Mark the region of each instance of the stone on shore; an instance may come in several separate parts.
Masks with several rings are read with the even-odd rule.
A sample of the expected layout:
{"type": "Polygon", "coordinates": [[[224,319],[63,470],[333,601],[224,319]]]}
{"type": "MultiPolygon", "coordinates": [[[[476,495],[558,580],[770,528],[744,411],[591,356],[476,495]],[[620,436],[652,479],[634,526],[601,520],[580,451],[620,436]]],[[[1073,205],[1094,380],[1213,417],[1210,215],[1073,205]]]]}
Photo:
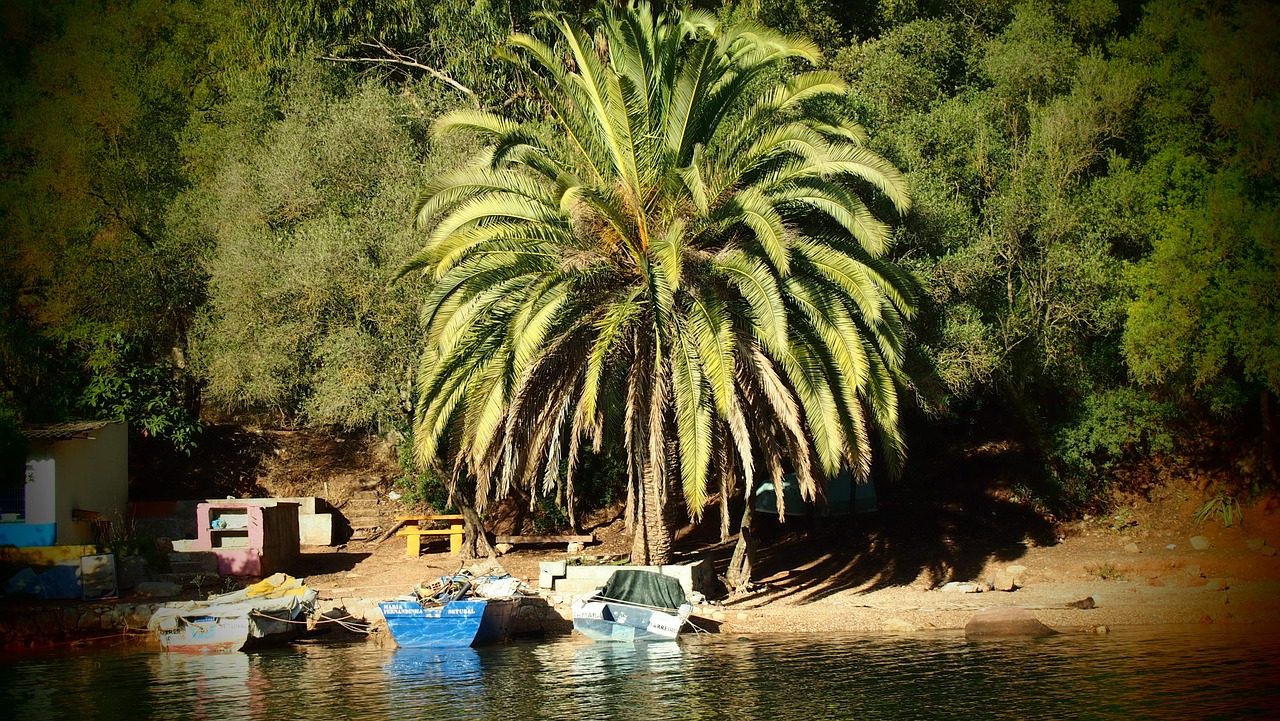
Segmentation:
{"type": "Polygon", "coordinates": [[[978,640],[1025,637],[1038,638],[1058,633],[1045,625],[1027,610],[1015,607],[985,610],[972,617],[965,626],[965,638],[978,640]]]}
{"type": "Polygon", "coordinates": [[[1266,546],[1265,538],[1259,537],[1248,539],[1246,542],[1247,547],[1252,550],[1259,550],[1266,546]]]}
{"type": "Polygon", "coordinates": [[[1010,592],[1016,590],[1017,585],[1014,577],[1007,573],[997,573],[992,579],[990,583],[993,590],[999,591],[1010,592]]]}
{"type": "Polygon", "coordinates": [[[982,584],[974,582],[963,582],[953,581],[942,586],[940,590],[945,592],[960,593],[981,593],[987,590],[986,584],[982,584]]]}
{"type": "Polygon", "coordinates": [[[1130,542],[1124,546],[1124,550],[1128,553],[1133,554],[1137,554],[1141,552],[1139,546],[1135,543],[1130,542]]]}
{"type": "Polygon", "coordinates": [[[1201,536],[1194,536],[1189,539],[1190,545],[1196,550],[1206,550],[1211,547],[1211,543],[1207,537],[1201,536]]]}

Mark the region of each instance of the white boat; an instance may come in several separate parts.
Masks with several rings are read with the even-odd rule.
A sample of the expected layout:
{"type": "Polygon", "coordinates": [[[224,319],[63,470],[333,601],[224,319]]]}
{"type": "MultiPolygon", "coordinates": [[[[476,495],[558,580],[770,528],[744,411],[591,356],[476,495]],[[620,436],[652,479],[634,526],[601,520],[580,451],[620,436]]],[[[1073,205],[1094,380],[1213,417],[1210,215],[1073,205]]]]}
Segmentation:
{"type": "Polygon", "coordinates": [[[305,626],[306,617],[312,613],[318,592],[305,586],[302,581],[281,572],[238,591],[212,596],[204,601],[171,602],[157,609],[148,625],[166,651],[196,653],[232,652],[296,637],[305,626]]]}
{"type": "Polygon", "coordinates": [[[686,600],[683,588],[676,579],[651,571],[632,569],[619,569],[612,574],[604,586],[577,600],[572,607],[574,630],[596,641],[656,641],[676,639],[683,628],[693,608],[686,600]]]}

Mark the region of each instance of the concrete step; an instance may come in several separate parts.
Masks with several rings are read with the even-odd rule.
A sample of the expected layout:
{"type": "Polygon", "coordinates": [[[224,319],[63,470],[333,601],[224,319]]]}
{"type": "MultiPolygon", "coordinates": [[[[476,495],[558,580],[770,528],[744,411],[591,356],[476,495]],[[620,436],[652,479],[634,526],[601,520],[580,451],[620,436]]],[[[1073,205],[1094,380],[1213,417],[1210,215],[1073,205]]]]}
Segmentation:
{"type": "Polygon", "coordinates": [[[347,517],[372,516],[382,515],[385,507],[360,503],[350,503],[342,508],[343,515],[347,517]]]}
{"type": "Polygon", "coordinates": [[[218,558],[213,552],[191,551],[189,552],[169,552],[168,557],[171,573],[218,573],[218,558]]]}

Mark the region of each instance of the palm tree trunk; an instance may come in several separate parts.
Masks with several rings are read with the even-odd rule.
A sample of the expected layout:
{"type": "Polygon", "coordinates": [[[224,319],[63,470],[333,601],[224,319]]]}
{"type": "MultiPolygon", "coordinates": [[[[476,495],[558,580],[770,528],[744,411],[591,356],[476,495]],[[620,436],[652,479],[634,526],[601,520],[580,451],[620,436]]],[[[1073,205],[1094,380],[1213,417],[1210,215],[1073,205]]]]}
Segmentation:
{"type": "Polygon", "coordinates": [[[636,489],[639,496],[636,505],[637,517],[634,526],[633,543],[630,562],[635,565],[661,565],[669,563],[671,558],[672,533],[671,512],[661,501],[662,495],[657,487],[652,473],[646,473],[642,483],[638,484],[636,489]]]}
{"type": "Polygon", "coordinates": [[[486,534],[481,517],[475,507],[475,493],[474,484],[469,478],[466,482],[457,484],[455,502],[463,517],[464,530],[463,543],[459,553],[459,560],[464,561],[485,558],[493,558],[497,555],[486,534]]]}
{"type": "Polygon", "coordinates": [[[757,547],[757,543],[751,530],[754,512],[750,498],[748,498],[741,521],[738,541],[735,547],[726,572],[726,585],[731,596],[739,595],[749,592],[751,583],[757,547]]]}

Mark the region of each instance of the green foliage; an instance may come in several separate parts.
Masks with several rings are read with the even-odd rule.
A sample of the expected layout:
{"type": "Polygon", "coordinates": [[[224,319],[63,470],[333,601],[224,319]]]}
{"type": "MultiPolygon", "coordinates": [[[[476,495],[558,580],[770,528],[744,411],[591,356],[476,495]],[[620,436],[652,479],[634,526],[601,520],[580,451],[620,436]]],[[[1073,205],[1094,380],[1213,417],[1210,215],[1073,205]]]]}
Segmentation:
{"type": "Polygon", "coordinates": [[[457,90],[445,77],[470,90],[483,105],[505,107],[521,93],[509,68],[493,57],[496,50],[512,32],[529,30],[545,3],[522,0],[400,0],[376,3],[369,0],[285,0],[281,2],[237,1],[241,19],[232,35],[237,41],[222,49],[227,63],[242,70],[263,69],[275,84],[287,87],[301,49],[308,48],[309,54],[353,60],[368,59],[355,64],[400,85],[408,77],[425,81],[419,91],[426,97],[457,90]],[[394,62],[387,50],[409,59],[410,63],[394,62]]]}
{"type": "Polygon", "coordinates": [[[464,145],[441,150],[423,165],[425,149],[417,140],[411,123],[421,111],[405,99],[372,84],[350,85],[328,68],[313,63],[299,65],[286,93],[277,97],[264,87],[247,84],[223,107],[205,117],[193,141],[193,152],[212,170],[187,198],[189,207],[200,213],[199,226],[217,249],[209,264],[209,302],[197,328],[193,360],[206,380],[208,399],[230,409],[270,412],[302,423],[391,429],[405,419],[412,358],[418,354],[417,311],[406,287],[387,287],[393,272],[411,251],[413,241],[404,226],[419,181],[436,166],[466,151],[464,145]]]}
{"type": "MultiPolygon", "coordinates": [[[[494,331],[486,346],[459,326],[448,352],[488,354],[485,367],[450,367],[452,388],[503,388],[489,405],[450,396],[424,433],[459,451],[454,421],[493,434],[504,406],[539,419],[536,452],[566,473],[536,474],[534,462],[494,478],[584,506],[626,485],[591,487],[589,445],[637,474],[650,406],[669,415],[661,436],[694,454],[663,469],[696,507],[724,473],[740,479],[813,440],[814,467],[869,458],[859,447],[877,434],[892,458],[904,442],[894,432],[899,384],[931,415],[1012,417],[1050,479],[1042,496],[1081,508],[1103,493],[1117,464],[1163,448],[1174,412],[1214,411],[1221,422],[1242,424],[1261,393],[1280,394],[1280,182],[1280,15],[1272,2],[891,0],[851,5],[824,0],[711,4],[716,16],[693,13],[663,83],[641,82],[637,57],[667,58],[602,7],[593,35],[564,32],[588,15],[588,4],[521,0],[90,1],[15,1],[0,20],[0,408],[9,425],[88,416],[128,417],[134,429],[190,447],[200,409],[273,417],[277,423],[404,429],[432,342],[417,319],[421,292],[446,316],[494,331]],[[428,123],[460,106],[497,112],[446,123],[478,123],[495,150],[483,159],[501,183],[438,255],[418,259],[441,270],[421,287],[387,282],[424,243],[403,226],[420,190],[480,152],[479,144],[427,138],[428,123]],[[747,19],[807,38],[708,96],[689,84],[689,48],[727,48],[747,19]],[[870,217],[847,254],[891,293],[849,313],[835,308],[829,283],[810,284],[819,246],[870,217]],[[833,127],[873,158],[869,174],[833,172],[821,144],[804,159],[825,170],[781,193],[781,179],[816,133],[829,150],[833,127]],[[517,205],[560,235],[534,237],[559,264],[516,252],[497,229],[525,222],[501,217],[517,205]],[[793,404],[755,414],[726,388],[754,387],[757,403],[776,379],[793,404]],[[687,141],[673,148],[662,113],[693,98],[687,141]],[[834,179],[855,222],[814,209],[832,198],[800,195],[834,179]],[[811,82],[815,91],[781,110],[750,106],[752,100],[811,82]],[[903,199],[893,166],[907,175],[913,207],[890,236],[875,218],[891,218],[903,199]],[[594,410],[631,405],[640,416],[576,415],[579,402],[594,410]],[[551,41],[502,49],[513,31],[551,41]],[[848,86],[805,71],[812,60],[838,73],[848,86]],[[489,292],[482,296],[433,284],[447,277],[489,292]],[[608,455],[606,439],[629,443],[636,456],[608,455]],[[553,364],[582,382],[548,383],[553,364]],[[544,405],[515,391],[542,383],[544,405]],[[880,375],[855,361],[867,349],[880,375]],[[563,418],[551,399],[573,399],[563,418]]],[[[432,212],[434,221],[482,197],[453,185],[432,212]]]]}
{"type": "Polygon", "coordinates": [[[1152,250],[1129,274],[1134,294],[1125,333],[1125,356],[1136,377],[1144,382],[1196,388],[1221,412],[1233,412],[1249,396],[1231,389],[1241,380],[1280,393],[1280,353],[1274,339],[1280,336],[1280,249],[1276,228],[1280,218],[1280,188],[1275,175],[1280,154],[1280,53],[1273,41],[1280,28],[1280,14],[1272,4],[1249,3],[1227,6],[1154,2],[1136,35],[1121,47],[1126,58],[1150,66],[1153,103],[1144,109],[1151,159],[1143,173],[1151,229],[1152,250]]]}
{"type": "Polygon", "coordinates": [[[394,485],[402,495],[402,500],[406,505],[413,506],[426,505],[440,513],[456,512],[451,503],[448,483],[438,472],[431,468],[420,470],[416,468],[413,458],[413,445],[411,436],[401,435],[401,440],[397,445],[397,456],[403,473],[394,481],[394,485]]]}
{"type": "Polygon", "coordinates": [[[1104,581],[1121,581],[1125,580],[1125,573],[1113,563],[1109,562],[1099,563],[1088,564],[1084,567],[1086,571],[1104,581]]]}
{"type": "Polygon", "coordinates": [[[1227,495],[1220,489],[1215,495],[1205,501],[1193,516],[1193,520],[1199,525],[1212,518],[1217,518],[1223,527],[1230,527],[1236,523],[1240,523],[1243,519],[1243,515],[1239,505],[1235,498],[1227,495]]]}
{"type": "Polygon", "coordinates": [[[86,364],[89,375],[82,404],[94,418],[117,418],[127,420],[132,431],[169,441],[175,449],[189,454],[195,444],[202,425],[183,407],[179,373],[162,363],[150,361],[144,356],[145,350],[138,341],[99,328],[88,341],[91,345],[86,364]]]}
{"type": "Polygon", "coordinates": [[[1053,455],[1057,460],[1056,477],[1060,485],[1044,493],[1044,501],[1054,508],[1089,508],[1105,498],[1116,468],[1152,456],[1169,456],[1175,453],[1176,410],[1168,404],[1153,400],[1144,392],[1131,389],[1113,389],[1089,396],[1079,406],[1074,418],[1058,427],[1053,437],[1053,455]]]}
{"type": "Polygon", "coordinates": [[[211,33],[200,3],[136,1],[103,6],[90,2],[70,2],[43,9],[18,4],[5,37],[17,47],[7,58],[14,71],[0,100],[0,127],[4,140],[0,209],[6,231],[2,272],[6,308],[0,331],[6,393],[24,420],[54,420],[100,413],[123,417],[189,448],[195,384],[173,357],[184,354],[191,317],[203,300],[202,249],[170,229],[169,204],[184,185],[177,141],[190,110],[207,95],[205,49],[211,33]],[[128,338],[126,352],[107,338],[128,338]]]}

